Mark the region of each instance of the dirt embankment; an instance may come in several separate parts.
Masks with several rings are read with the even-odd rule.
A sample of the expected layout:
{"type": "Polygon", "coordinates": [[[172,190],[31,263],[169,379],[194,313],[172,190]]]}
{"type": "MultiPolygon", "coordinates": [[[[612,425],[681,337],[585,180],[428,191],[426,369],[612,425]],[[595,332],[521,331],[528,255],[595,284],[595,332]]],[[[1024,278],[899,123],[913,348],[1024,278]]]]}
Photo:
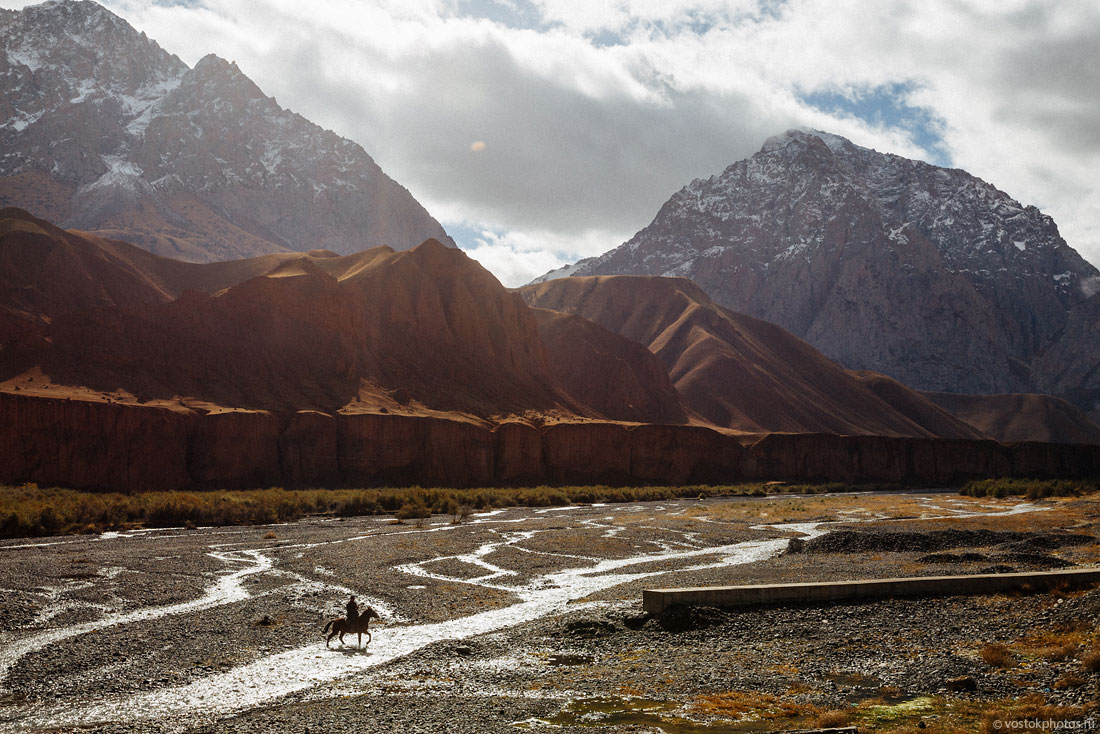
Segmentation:
{"type": "Polygon", "coordinates": [[[334,414],[305,410],[286,416],[259,410],[208,413],[114,403],[0,394],[0,481],[118,489],[172,489],[199,486],[231,487],[414,484],[454,486],[543,483],[677,484],[733,482],[758,479],[942,483],[987,476],[1060,477],[1100,475],[1100,446],[1023,443],[1010,445],[978,441],[773,433],[754,442],[702,427],[592,423],[561,424],[539,428],[516,422],[491,427],[440,418],[377,414],[334,414]]]}

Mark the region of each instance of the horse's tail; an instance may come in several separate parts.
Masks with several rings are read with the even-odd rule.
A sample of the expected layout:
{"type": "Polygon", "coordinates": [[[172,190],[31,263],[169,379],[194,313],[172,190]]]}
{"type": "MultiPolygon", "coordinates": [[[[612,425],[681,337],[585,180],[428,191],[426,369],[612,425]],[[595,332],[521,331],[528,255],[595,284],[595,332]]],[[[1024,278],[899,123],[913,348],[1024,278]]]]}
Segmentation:
{"type": "Polygon", "coordinates": [[[326,624],[323,629],[322,634],[323,634],[327,633],[334,620],[330,619],[326,624]]]}

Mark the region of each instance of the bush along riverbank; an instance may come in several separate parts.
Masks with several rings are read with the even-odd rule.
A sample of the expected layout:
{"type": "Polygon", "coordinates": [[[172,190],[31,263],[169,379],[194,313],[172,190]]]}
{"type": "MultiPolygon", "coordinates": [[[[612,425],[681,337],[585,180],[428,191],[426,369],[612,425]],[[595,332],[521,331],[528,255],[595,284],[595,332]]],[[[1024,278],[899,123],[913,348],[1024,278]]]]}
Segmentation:
{"type": "Polygon", "coordinates": [[[1100,478],[1065,480],[1002,478],[970,481],[962,487],[961,494],[976,497],[990,497],[1023,496],[1029,499],[1038,499],[1050,497],[1073,497],[1100,492],[1100,478]]]}

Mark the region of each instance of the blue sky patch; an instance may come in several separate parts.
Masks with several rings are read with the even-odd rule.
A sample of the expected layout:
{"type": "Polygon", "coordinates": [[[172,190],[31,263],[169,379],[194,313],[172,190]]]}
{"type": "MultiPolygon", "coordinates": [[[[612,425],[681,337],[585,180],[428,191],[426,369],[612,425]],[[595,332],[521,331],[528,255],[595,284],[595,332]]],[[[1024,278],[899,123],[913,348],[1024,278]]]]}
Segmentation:
{"type": "Polygon", "coordinates": [[[480,240],[484,239],[484,235],[485,227],[472,227],[460,224],[444,224],[445,229],[459,247],[460,249],[467,250],[477,247],[480,240]]]}
{"type": "Polygon", "coordinates": [[[928,154],[928,162],[944,167],[951,166],[951,159],[941,135],[942,120],[928,109],[909,105],[908,96],[917,87],[913,82],[906,82],[859,89],[820,91],[800,94],[799,99],[812,107],[835,116],[850,116],[874,125],[903,131],[928,154]]]}
{"type": "Polygon", "coordinates": [[[459,15],[491,20],[509,28],[530,29],[542,29],[545,25],[539,8],[529,0],[458,0],[457,7],[459,15]]]}

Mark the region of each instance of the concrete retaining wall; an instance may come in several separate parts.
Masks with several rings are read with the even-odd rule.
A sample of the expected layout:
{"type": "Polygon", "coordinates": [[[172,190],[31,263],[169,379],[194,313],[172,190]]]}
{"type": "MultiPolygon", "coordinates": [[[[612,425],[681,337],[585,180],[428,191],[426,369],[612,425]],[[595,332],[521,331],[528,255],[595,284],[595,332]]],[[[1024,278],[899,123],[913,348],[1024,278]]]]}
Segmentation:
{"type": "Polygon", "coordinates": [[[1020,590],[1040,591],[1064,585],[1082,586],[1100,583],[1100,568],[1091,567],[1059,571],[879,579],[806,583],[660,589],[643,590],[643,608],[649,614],[660,614],[673,605],[736,607],[848,601],[891,597],[936,596],[999,593],[1020,590]]]}

